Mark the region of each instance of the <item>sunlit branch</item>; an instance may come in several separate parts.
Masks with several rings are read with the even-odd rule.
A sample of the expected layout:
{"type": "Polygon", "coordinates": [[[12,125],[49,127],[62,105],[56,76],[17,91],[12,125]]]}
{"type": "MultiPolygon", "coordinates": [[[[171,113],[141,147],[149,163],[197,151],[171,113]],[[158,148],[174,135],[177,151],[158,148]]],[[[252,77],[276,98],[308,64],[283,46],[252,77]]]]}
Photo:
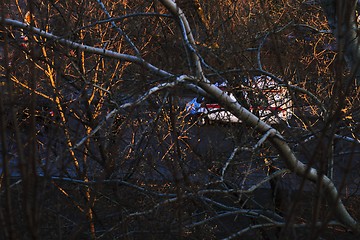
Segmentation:
{"type": "Polygon", "coordinates": [[[124,19],[138,17],[159,17],[172,18],[172,16],[167,14],[162,14],[154,12],[150,12],[146,13],[138,13],[128,14],[118,17],[111,17],[107,19],[101,20],[99,20],[93,23],[79,28],[73,31],[75,32],[85,29],[93,27],[97,25],[99,25],[111,22],[117,23],[115,22],[123,21],[124,19]]]}
{"type": "Polygon", "coordinates": [[[44,98],[48,100],[53,101],[53,98],[50,96],[36,90],[26,84],[22,82],[14,76],[12,75],[10,79],[16,84],[22,87],[23,87],[23,88],[35,93],[35,94],[44,98]]]}
{"type": "MultiPolygon", "coordinates": [[[[208,94],[219,100],[222,105],[245,123],[254,128],[262,134],[266,140],[270,141],[277,150],[286,163],[288,168],[298,175],[314,182],[318,182],[324,186],[327,199],[334,210],[339,220],[354,230],[359,231],[359,224],[350,215],[341,201],[340,196],[335,186],[331,180],[325,176],[319,175],[317,171],[300,162],[288,144],[280,134],[269,125],[262,121],[256,116],[248,110],[242,107],[240,103],[235,101],[217,87],[211,84],[205,77],[201,65],[201,61],[196,52],[191,51],[191,55],[196,66],[196,78],[186,76],[182,80],[191,82],[198,85],[208,94]],[[268,132],[274,130],[274,134],[266,136],[268,132]]],[[[52,40],[57,43],[67,46],[70,48],[77,49],[90,53],[97,54],[121,60],[135,63],[145,68],[154,73],[164,77],[174,77],[173,74],[158,68],[139,57],[131,55],[118,53],[104,49],[96,48],[90,46],[77,43],[54,35],[45,31],[30,26],[21,22],[9,19],[1,19],[2,23],[27,30],[31,32],[52,40]]],[[[88,139],[98,132],[108,119],[118,113],[119,109],[137,105],[145,100],[153,93],[178,83],[174,82],[163,85],[159,85],[153,88],[133,102],[124,104],[114,109],[106,115],[105,119],[99,124],[86,136],[73,146],[73,148],[79,147],[88,139]]],[[[189,25],[182,11],[181,12],[175,2],[171,0],[160,0],[166,8],[179,19],[183,37],[186,44],[192,50],[195,44],[189,25]]],[[[139,216],[138,212],[133,214],[133,216],[139,216]]],[[[149,213],[147,211],[142,213],[149,213]]]]}
{"type": "Polygon", "coordinates": [[[93,47],[62,38],[53,34],[19,21],[11,19],[5,19],[1,20],[0,16],[0,21],[6,24],[23,29],[27,30],[42,37],[50,39],[57,43],[61,44],[68,47],[72,49],[76,49],[95,54],[105,56],[111,58],[132,62],[138,64],[152,72],[161,76],[166,77],[172,77],[174,75],[164,70],[160,69],[153,65],[147,62],[143,59],[134,55],[124,54],[108,50],[100,48],[93,47]]]}

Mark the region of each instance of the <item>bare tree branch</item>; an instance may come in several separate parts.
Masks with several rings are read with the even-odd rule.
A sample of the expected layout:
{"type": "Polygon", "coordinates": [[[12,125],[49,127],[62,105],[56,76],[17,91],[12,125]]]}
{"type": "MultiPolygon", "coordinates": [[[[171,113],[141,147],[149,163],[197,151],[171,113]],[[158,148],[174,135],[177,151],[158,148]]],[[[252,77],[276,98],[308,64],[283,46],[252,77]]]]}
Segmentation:
{"type": "Polygon", "coordinates": [[[356,9],[358,1],[356,0],[341,1],[333,0],[321,0],[320,2],[326,14],[328,21],[330,27],[333,33],[337,40],[339,49],[339,53],[344,56],[350,69],[354,70],[354,75],[358,82],[360,78],[360,40],[358,32],[359,28],[358,27],[356,16],[356,9]]]}
{"type": "Polygon", "coordinates": [[[112,51],[100,48],[98,48],[78,43],[63,38],[35,27],[31,26],[27,24],[16,20],[8,19],[1,19],[0,17],[0,21],[2,21],[6,24],[26,30],[30,31],[43,37],[49,39],[53,40],[53,41],[68,47],[72,49],[76,49],[84,51],[88,53],[91,53],[121,60],[132,62],[138,64],[151,71],[161,76],[168,77],[172,77],[173,75],[163,70],[162,70],[147,62],[143,59],[136,56],[125,54],[119,53],[112,51]]]}
{"type": "MultiPolygon", "coordinates": [[[[307,166],[298,160],[282,136],[275,129],[273,130],[277,133],[272,135],[269,139],[286,163],[289,169],[298,175],[314,182],[321,182],[330,201],[335,208],[335,212],[339,220],[351,228],[355,231],[360,232],[360,224],[354,219],[351,216],[344,206],[340,198],[338,191],[332,181],[327,177],[318,174],[316,170],[307,166]]],[[[255,127],[260,133],[265,133],[272,129],[272,127],[262,121],[257,117],[232,99],[226,94],[218,88],[213,85],[200,81],[198,84],[207,92],[217,99],[233,113],[237,117],[251,126],[255,127]]],[[[179,18],[187,22],[183,13],[172,0],[163,0],[161,1],[173,14],[177,14],[179,18]]],[[[199,60],[194,54],[194,59],[199,62],[199,60]]],[[[199,69],[201,68],[200,63],[197,64],[199,69]]],[[[191,36],[189,28],[187,33],[191,36]]]]}

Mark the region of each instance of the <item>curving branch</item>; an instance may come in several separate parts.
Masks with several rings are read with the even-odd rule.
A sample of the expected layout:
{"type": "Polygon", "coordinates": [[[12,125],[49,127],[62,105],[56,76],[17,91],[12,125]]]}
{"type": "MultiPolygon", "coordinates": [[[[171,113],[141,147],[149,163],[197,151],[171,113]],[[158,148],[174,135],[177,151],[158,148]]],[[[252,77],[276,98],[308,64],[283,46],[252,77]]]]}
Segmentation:
{"type": "MultiPolygon", "coordinates": [[[[300,161],[298,159],[280,133],[260,119],[248,110],[241,106],[239,102],[235,101],[221,90],[205,78],[201,65],[201,61],[194,48],[195,42],[191,32],[191,28],[184,14],[172,0],[159,0],[173,15],[177,17],[183,32],[183,37],[186,44],[190,50],[192,58],[196,66],[196,77],[183,75],[182,80],[196,84],[204,91],[208,94],[219,100],[222,105],[233,113],[237,117],[247,124],[266,136],[266,140],[270,141],[277,150],[286,163],[288,168],[299,176],[314,182],[320,182],[324,187],[327,198],[334,210],[338,219],[344,224],[355,231],[360,233],[360,225],[348,212],[342,202],[339,194],[333,182],[327,177],[318,174],[316,170],[307,166],[300,161]]],[[[40,29],[18,21],[10,19],[0,19],[1,23],[7,25],[28,30],[45,38],[51,39],[56,42],[70,48],[77,49],[90,53],[101,55],[111,58],[132,62],[140,65],[150,71],[164,77],[174,77],[174,75],[147,62],[140,57],[126,54],[119,53],[74,42],[54,35],[40,29]]],[[[356,26],[351,23],[350,32],[345,39],[355,40],[349,43],[349,47],[355,51],[352,56],[356,59],[360,59],[360,50],[356,48],[359,38],[355,35],[353,27],[356,26]]],[[[119,110],[115,109],[107,115],[104,121],[114,115],[119,110]]],[[[100,124],[87,138],[88,138],[103,126],[100,124]]],[[[134,104],[140,102],[144,99],[140,97],[134,104]]],[[[76,146],[82,143],[83,138],[76,146]]],[[[121,108],[127,106],[119,106],[121,108]]]]}
{"type": "Polygon", "coordinates": [[[33,33],[43,37],[54,41],[55,42],[70,48],[83,51],[89,53],[100,55],[107,57],[135,63],[140,65],[148,70],[157,74],[164,77],[173,77],[174,75],[164,70],[160,69],[146,61],[142,58],[137,56],[115,52],[113,51],[94,47],[76,42],[57,36],[53,34],[32,26],[28,24],[15,20],[11,19],[6,19],[8,18],[2,19],[0,16],[0,22],[4,24],[26,30],[33,33]]]}
{"type": "Polygon", "coordinates": [[[170,12],[175,16],[178,18],[182,32],[183,39],[185,43],[191,54],[191,56],[196,68],[196,76],[199,80],[208,83],[210,82],[205,78],[202,68],[200,58],[198,57],[196,49],[194,47],[196,46],[194,38],[192,34],[192,31],[183,11],[179,8],[175,2],[170,0],[160,0],[160,1],[168,10],[170,12]]]}
{"type": "MultiPolygon", "coordinates": [[[[267,138],[278,151],[290,170],[297,174],[298,176],[303,177],[313,182],[321,182],[325,189],[325,193],[327,196],[329,201],[334,208],[334,212],[340,221],[355,231],[360,233],[360,224],[354,219],[352,217],[346,209],[341,200],[337,189],[332,181],[327,177],[318,174],[316,170],[306,165],[300,161],[298,159],[280,133],[274,129],[269,125],[262,121],[248,110],[244,108],[236,101],[232,99],[220,89],[206,81],[199,81],[198,83],[205,91],[218,100],[225,107],[230,110],[233,114],[244,122],[255,128],[263,134],[271,131],[276,132],[267,138]]],[[[167,7],[170,12],[178,15],[179,20],[184,20],[184,25],[188,24],[183,13],[176,4],[176,3],[171,0],[161,0],[165,7],[167,7]]],[[[190,29],[187,29],[187,36],[192,36],[190,29]]],[[[200,62],[196,65],[200,68],[197,72],[202,72],[200,62]]],[[[198,59],[195,56],[194,59],[198,59]]]]}

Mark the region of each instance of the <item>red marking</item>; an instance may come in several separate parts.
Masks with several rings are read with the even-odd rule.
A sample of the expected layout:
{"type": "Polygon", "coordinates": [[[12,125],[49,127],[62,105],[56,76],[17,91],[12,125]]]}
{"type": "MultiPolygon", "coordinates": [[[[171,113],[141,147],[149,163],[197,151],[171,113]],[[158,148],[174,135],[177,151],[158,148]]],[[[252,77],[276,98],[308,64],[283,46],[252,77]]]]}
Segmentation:
{"type": "Polygon", "coordinates": [[[219,104],[215,103],[213,104],[206,104],[206,108],[216,109],[220,109],[221,107],[219,104]]]}

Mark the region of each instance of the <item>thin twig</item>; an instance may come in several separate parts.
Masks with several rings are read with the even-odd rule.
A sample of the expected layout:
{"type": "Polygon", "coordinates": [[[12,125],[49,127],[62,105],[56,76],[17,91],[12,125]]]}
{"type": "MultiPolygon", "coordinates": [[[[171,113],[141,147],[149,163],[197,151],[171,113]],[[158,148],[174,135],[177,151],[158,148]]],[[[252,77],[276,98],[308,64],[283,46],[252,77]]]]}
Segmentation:
{"type": "Polygon", "coordinates": [[[254,144],[253,150],[257,149],[258,148],[266,141],[268,137],[272,137],[276,135],[277,133],[277,131],[276,130],[272,128],[273,129],[269,129],[255,145],[254,144]]]}
{"type": "Polygon", "coordinates": [[[224,181],[224,178],[225,172],[227,169],[230,163],[239,149],[239,147],[235,147],[233,151],[228,159],[224,165],[222,169],[220,181],[224,181]]]}
{"type": "Polygon", "coordinates": [[[86,142],[86,140],[87,140],[100,130],[105,124],[108,120],[118,113],[120,109],[123,109],[131,107],[138,105],[144,101],[154,93],[164,89],[174,87],[178,84],[185,81],[185,79],[189,78],[188,76],[184,75],[179,77],[173,82],[160,84],[150,89],[136,100],[133,102],[126,103],[118,106],[119,107],[112,110],[112,111],[108,113],[105,117],[89,134],[85,136],[72,147],[72,150],[76,149],[86,142]]]}
{"type": "MultiPolygon", "coordinates": [[[[124,32],[121,28],[116,25],[114,21],[110,21],[111,24],[113,28],[117,30],[120,34],[121,35],[125,38],[126,42],[130,45],[135,52],[138,57],[141,57],[140,51],[138,49],[128,36],[128,35],[124,33],[124,32]]],[[[111,15],[110,15],[105,6],[101,0],[97,0],[101,8],[106,15],[109,19],[112,19],[111,15]]]]}

